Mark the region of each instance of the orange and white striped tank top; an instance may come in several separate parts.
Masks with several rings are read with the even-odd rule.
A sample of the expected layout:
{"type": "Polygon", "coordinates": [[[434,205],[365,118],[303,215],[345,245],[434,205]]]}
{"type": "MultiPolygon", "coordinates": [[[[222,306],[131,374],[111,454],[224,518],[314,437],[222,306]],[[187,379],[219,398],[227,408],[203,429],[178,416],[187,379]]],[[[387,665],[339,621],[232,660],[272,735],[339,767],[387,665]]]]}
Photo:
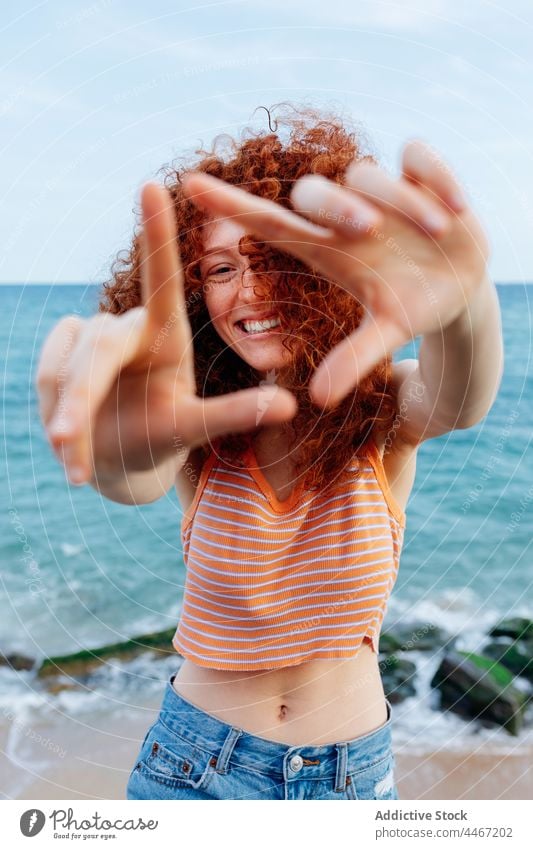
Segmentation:
{"type": "Polygon", "coordinates": [[[348,481],[324,491],[304,490],[301,482],[286,501],[280,502],[259,467],[252,446],[245,451],[243,468],[227,464],[212,450],[204,463],[194,499],[182,520],[182,548],[187,569],[182,609],[172,646],[182,655],[198,665],[220,669],[257,670],[291,666],[316,658],[348,658],[356,654],[365,639],[377,653],[380,629],[389,597],[397,577],[406,517],[389,490],[380,454],[373,441],[369,441],[362,456],[353,455],[348,481]]]}

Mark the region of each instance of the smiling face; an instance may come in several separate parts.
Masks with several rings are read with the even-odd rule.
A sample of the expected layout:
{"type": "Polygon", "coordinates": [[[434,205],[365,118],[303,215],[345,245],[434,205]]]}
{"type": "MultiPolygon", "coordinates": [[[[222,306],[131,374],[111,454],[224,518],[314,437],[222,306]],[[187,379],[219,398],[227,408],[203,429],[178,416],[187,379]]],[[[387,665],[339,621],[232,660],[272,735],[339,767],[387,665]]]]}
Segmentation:
{"type": "Polygon", "coordinates": [[[282,343],[285,334],[280,330],[278,313],[276,306],[266,292],[263,298],[260,293],[265,290],[265,286],[250,268],[249,257],[239,254],[239,240],[247,233],[241,226],[229,220],[217,220],[206,226],[206,236],[204,240],[204,252],[200,264],[205,301],[213,326],[221,339],[262,376],[279,369],[286,363],[288,354],[282,343]]]}

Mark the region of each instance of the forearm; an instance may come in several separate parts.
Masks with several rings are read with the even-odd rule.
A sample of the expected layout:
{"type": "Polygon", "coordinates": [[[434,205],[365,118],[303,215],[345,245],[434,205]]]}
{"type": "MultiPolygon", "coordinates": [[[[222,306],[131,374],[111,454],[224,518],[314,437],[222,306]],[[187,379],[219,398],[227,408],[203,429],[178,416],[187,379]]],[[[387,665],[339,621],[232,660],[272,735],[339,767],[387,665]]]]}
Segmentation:
{"type": "Polygon", "coordinates": [[[425,404],[431,406],[431,418],[440,424],[447,424],[453,428],[464,428],[472,426],[485,416],[491,407],[499,387],[503,369],[503,344],[500,310],[496,287],[487,275],[472,300],[459,317],[442,331],[425,335],[422,339],[419,351],[419,373],[421,382],[425,388],[425,404]]]}

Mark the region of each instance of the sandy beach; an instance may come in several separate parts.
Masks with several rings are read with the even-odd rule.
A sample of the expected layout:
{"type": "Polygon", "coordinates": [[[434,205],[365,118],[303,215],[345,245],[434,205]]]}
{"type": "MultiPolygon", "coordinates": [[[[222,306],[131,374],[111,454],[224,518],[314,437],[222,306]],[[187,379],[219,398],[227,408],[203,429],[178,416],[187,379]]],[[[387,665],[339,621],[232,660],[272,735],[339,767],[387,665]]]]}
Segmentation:
{"type": "MultiPolygon", "coordinates": [[[[137,707],[130,706],[121,714],[111,716],[103,712],[81,722],[62,714],[55,725],[32,726],[32,735],[28,736],[23,727],[18,728],[17,763],[2,754],[1,789],[2,798],[37,799],[124,799],[126,784],[140,745],[149,726],[156,719],[159,703],[153,701],[137,707]],[[62,732],[58,740],[58,726],[62,732]]],[[[418,750],[415,756],[407,754],[404,745],[396,755],[399,797],[404,800],[471,799],[533,799],[533,751],[530,747],[504,754],[480,747],[478,742],[472,751],[418,750]]],[[[5,753],[8,727],[3,723],[1,747],[5,753]]]]}

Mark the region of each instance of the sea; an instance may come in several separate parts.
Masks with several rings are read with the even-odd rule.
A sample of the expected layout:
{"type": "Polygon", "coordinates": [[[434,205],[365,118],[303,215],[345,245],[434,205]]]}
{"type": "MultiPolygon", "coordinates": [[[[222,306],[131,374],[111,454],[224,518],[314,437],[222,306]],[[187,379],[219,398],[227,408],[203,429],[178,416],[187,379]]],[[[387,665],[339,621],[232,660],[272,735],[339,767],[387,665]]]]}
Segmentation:
{"type": "MultiPolygon", "coordinates": [[[[0,287],[0,349],[3,374],[0,512],[0,653],[20,653],[35,659],[97,647],[177,625],[185,576],[180,541],[181,510],[174,490],[154,504],[132,507],[111,502],[89,487],[70,487],[46,440],[40,421],[34,375],[45,336],[62,315],[75,313],[84,318],[95,313],[100,289],[94,285],[4,285],[0,287]]],[[[497,287],[502,311],[506,370],[493,408],[478,425],[425,442],[419,449],[415,484],[407,510],[407,525],[399,575],[387,611],[383,629],[405,621],[440,625],[457,637],[458,648],[481,650],[491,626],[506,616],[533,616],[533,452],[532,285],[501,283],[497,287]]],[[[113,700],[114,692],[133,697],[141,678],[146,691],[162,692],[162,683],[180,659],[172,654],[157,664],[147,654],[129,663],[107,664],[87,688],[44,694],[31,670],[17,673],[0,665],[0,722],[7,726],[7,753],[16,758],[17,736],[13,715],[28,724],[36,713],[58,723],[62,711],[83,719],[87,711],[124,710],[124,698],[113,700]]],[[[438,710],[437,695],[429,685],[439,661],[437,654],[412,651],[409,656],[417,665],[416,694],[394,707],[396,741],[409,741],[412,752],[439,741],[443,748],[466,748],[475,740],[506,751],[532,738],[531,721],[516,739],[501,729],[488,729],[438,710]]],[[[395,353],[395,359],[417,355],[418,340],[395,353]]]]}

